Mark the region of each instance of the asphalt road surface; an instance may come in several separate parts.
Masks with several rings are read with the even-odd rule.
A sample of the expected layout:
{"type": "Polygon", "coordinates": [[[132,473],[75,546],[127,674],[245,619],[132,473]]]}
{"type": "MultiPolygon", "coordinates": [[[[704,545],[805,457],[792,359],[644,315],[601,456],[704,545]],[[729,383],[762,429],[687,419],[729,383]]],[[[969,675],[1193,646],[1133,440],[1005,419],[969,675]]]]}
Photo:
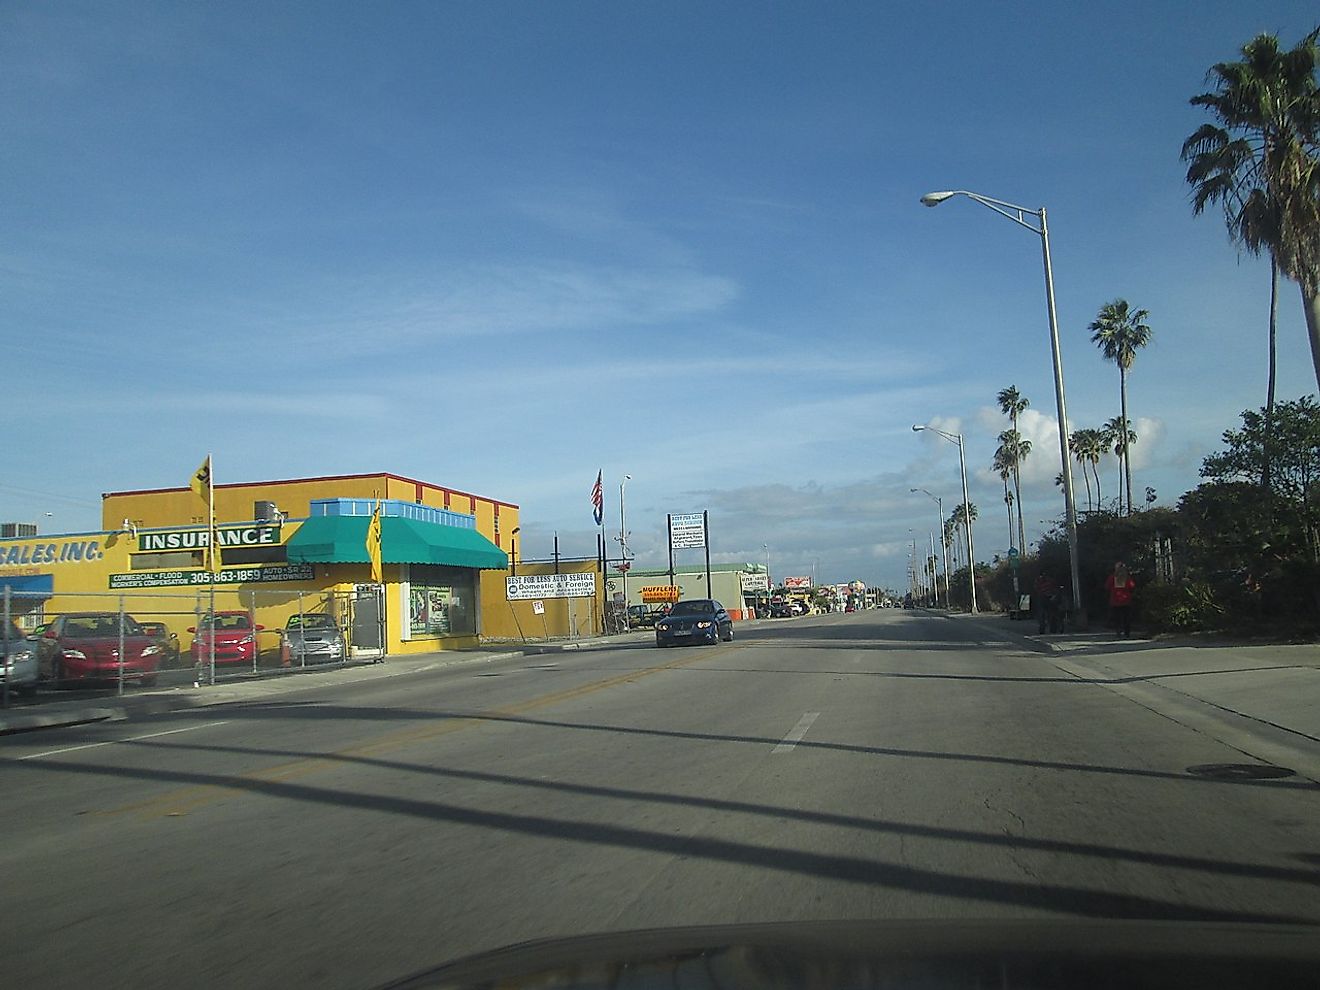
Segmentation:
{"type": "Polygon", "coordinates": [[[879,611],[741,626],[733,644],[663,650],[644,644],[472,664],[287,693],[274,700],[10,737],[0,741],[2,875],[7,985],[368,987],[459,956],[536,937],[703,923],[843,919],[1112,917],[1320,922],[1320,787],[1302,773],[1270,779],[1208,776],[1188,768],[1252,762],[1240,749],[988,627],[920,613],[879,611]]]}

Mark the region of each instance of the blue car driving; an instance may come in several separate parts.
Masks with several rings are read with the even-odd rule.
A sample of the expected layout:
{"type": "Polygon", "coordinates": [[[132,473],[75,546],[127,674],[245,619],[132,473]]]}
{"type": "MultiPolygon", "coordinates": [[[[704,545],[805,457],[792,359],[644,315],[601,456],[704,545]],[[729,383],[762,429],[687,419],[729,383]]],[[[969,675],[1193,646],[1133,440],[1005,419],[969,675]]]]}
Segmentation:
{"type": "Polygon", "coordinates": [[[665,617],[656,622],[656,646],[663,647],[686,642],[696,642],[715,643],[720,640],[732,641],[734,637],[733,622],[729,614],[719,602],[707,598],[677,601],[665,617]]]}

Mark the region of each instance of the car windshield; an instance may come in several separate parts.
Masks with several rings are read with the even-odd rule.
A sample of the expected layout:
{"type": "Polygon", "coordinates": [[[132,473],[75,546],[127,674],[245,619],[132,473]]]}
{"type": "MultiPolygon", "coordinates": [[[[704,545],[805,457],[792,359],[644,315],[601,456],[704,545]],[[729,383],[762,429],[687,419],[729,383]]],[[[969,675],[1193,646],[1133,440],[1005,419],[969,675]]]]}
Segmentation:
{"type": "Polygon", "coordinates": [[[305,629],[314,630],[331,629],[335,628],[334,623],[328,615],[317,615],[305,614],[290,617],[285,628],[292,630],[298,630],[305,629]]]}
{"type": "Polygon", "coordinates": [[[698,600],[696,601],[682,601],[674,605],[669,613],[670,617],[690,615],[711,615],[715,610],[713,602],[708,600],[698,600]]]}
{"type": "MultiPolygon", "coordinates": [[[[61,635],[70,638],[93,638],[116,637],[119,633],[119,617],[114,615],[102,616],[79,616],[67,618],[61,635]]],[[[123,630],[126,635],[142,635],[142,628],[135,619],[125,616],[123,620],[123,630]]]]}
{"type": "Polygon", "coordinates": [[[251,621],[248,615],[221,615],[205,621],[204,628],[212,628],[218,631],[235,630],[246,630],[251,628],[251,621]]]}

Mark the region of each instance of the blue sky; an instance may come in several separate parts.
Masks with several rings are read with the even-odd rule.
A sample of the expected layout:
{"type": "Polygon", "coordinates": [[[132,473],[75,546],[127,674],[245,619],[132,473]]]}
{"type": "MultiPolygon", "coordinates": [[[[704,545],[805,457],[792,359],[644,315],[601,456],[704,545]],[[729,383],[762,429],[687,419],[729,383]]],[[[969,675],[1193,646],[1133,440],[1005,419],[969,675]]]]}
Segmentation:
{"type": "MultiPolygon", "coordinates": [[[[608,524],[617,532],[619,479],[627,472],[628,525],[641,566],[664,561],[664,513],[711,510],[713,559],[762,561],[768,543],[773,572],[904,586],[911,538],[924,547],[937,507],[912,487],[958,498],[957,448],[912,423],[964,431],[980,558],[1005,551],[1009,535],[999,479],[988,468],[1003,420],[993,397],[1011,383],[1029,397],[1024,502],[1029,541],[1061,514],[1058,448],[1039,239],[964,198],[923,210],[922,193],[956,187],[1049,210],[1070,425],[1097,426],[1118,413],[1118,380],[1085,331],[1102,304],[1118,296],[1149,310],[1154,339],[1129,376],[1136,487],[1174,503],[1242,409],[1264,404],[1268,265],[1236,254],[1217,215],[1192,218],[1178,150],[1203,117],[1186,100],[1204,88],[1206,70],[1262,30],[1290,45],[1315,24],[1313,4],[1260,2],[1040,4],[730,3],[134,3],[11,2],[0,8],[0,132],[4,133],[0,271],[10,468],[0,480],[0,517],[63,532],[98,527],[101,491],[182,485],[209,450],[220,482],[385,470],[521,504],[524,553],[594,554],[588,490],[603,467],[608,524]]],[[[1281,286],[1279,397],[1316,391],[1296,286],[1281,286]]],[[[1107,499],[1118,481],[1112,458],[1100,466],[1107,499]]]]}

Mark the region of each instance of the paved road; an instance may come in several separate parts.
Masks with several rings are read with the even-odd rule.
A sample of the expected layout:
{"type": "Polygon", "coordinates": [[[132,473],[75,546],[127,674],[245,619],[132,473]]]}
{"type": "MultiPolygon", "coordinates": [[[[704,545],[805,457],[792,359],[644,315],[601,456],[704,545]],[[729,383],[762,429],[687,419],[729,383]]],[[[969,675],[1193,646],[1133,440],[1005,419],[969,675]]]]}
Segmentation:
{"type": "Polygon", "coordinates": [[[1188,768],[1255,763],[1248,740],[1195,723],[989,626],[929,615],[882,611],[743,626],[733,644],[670,651],[641,645],[457,666],[284,694],[277,698],[118,723],[12,736],[0,741],[0,870],[4,873],[7,983],[367,987],[456,956],[533,937],[669,925],[765,920],[1070,916],[1320,921],[1320,787],[1309,776],[1317,753],[1296,751],[1300,773],[1269,780],[1217,779],[1188,768]]]}

